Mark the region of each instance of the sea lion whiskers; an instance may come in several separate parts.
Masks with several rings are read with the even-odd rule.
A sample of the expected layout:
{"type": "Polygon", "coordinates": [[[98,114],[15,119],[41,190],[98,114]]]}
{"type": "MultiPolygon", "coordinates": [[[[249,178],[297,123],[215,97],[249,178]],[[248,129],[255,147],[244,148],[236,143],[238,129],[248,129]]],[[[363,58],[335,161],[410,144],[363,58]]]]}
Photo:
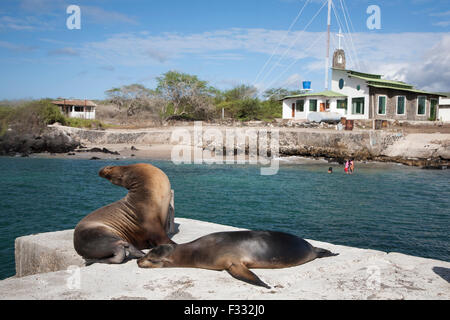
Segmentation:
{"type": "Polygon", "coordinates": [[[144,268],[152,268],[169,267],[172,262],[174,261],[174,257],[171,256],[178,244],[164,244],[153,248],[149,250],[149,251],[146,255],[142,257],[137,260],[139,267],[144,268]]]}

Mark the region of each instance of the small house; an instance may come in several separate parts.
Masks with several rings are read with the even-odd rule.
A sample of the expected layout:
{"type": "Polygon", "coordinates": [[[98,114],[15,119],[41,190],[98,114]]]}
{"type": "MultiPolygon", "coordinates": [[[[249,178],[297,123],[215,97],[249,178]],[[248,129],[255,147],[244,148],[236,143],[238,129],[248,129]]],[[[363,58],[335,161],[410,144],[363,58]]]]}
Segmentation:
{"type": "Polygon", "coordinates": [[[308,119],[309,114],[318,112],[325,113],[339,113],[345,117],[346,111],[342,108],[346,107],[346,103],[347,95],[342,94],[331,91],[324,91],[315,93],[311,92],[297,95],[289,96],[283,98],[283,119],[292,119],[297,120],[308,119]]]}
{"type": "Polygon", "coordinates": [[[52,101],[52,103],[58,106],[63,114],[68,117],[74,118],[91,119],[95,119],[95,113],[97,105],[93,101],[87,100],[76,100],[62,99],[60,100],[52,101]]]}

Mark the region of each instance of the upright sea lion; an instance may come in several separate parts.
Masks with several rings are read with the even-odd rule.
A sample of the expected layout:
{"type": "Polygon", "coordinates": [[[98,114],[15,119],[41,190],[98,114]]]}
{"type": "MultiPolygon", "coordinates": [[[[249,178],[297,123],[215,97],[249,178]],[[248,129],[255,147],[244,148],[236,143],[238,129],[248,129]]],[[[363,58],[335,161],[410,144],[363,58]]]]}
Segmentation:
{"type": "Polygon", "coordinates": [[[199,238],[191,242],[183,244],[163,244],[152,249],[144,256],[137,260],[139,267],[146,268],[173,267],[188,267],[218,270],[226,270],[229,274],[237,279],[256,285],[271,288],[257,277],[249,268],[282,268],[300,265],[319,258],[337,255],[328,250],[314,247],[302,238],[287,233],[271,231],[233,231],[213,233],[199,238]]]}
{"type": "Polygon", "coordinates": [[[134,164],[125,166],[109,166],[102,168],[99,172],[99,176],[107,179],[116,185],[122,186],[129,190],[128,194],[122,199],[96,210],[85,217],[77,224],[74,233],[74,246],[77,253],[86,259],[104,263],[121,263],[127,258],[136,258],[141,257],[145,254],[140,250],[163,244],[172,243],[167,234],[169,204],[171,199],[171,188],[169,180],[165,173],[159,169],[149,164],[134,164]]]}

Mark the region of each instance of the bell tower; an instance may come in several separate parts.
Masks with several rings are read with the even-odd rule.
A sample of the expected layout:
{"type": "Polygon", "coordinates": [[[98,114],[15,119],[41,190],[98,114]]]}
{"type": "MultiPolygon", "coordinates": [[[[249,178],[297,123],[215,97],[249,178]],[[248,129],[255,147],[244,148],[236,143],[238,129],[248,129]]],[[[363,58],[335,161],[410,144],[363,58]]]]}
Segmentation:
{"type": "Polygon", "coordinates": [[[341,47],[341,38],[345,37],[344,36],[341,31],[341,29],[340,29],[338,34],[337,35],[339,38],[339,44],[338,49],[334,52],[333,59],[333,65],[332,63],[333,68],[341,69],[345,70],[346,64],[345,53],[343,49],[341,47]]]}
{"type": "Polygon", "coordinates": [[[345,69],[346,67],[346,62],[345,53],[343,49],[338,49],[334,52],[333,59],[333,68],[346,70],[345,69]]]}

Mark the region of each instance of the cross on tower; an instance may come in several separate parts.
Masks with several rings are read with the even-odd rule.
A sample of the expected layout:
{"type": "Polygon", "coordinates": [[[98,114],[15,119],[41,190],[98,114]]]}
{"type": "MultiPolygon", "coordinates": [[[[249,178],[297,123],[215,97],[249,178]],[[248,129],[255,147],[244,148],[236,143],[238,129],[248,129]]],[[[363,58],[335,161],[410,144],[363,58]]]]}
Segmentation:
{"type": "Polygon", "coordinates": [[[344,36],[341,31],[341,27],[339,30],[339,33],[337,35],[339,39],[338,44],[338,49],[341,49],[341,38],[345,37],[344,36]]]}

